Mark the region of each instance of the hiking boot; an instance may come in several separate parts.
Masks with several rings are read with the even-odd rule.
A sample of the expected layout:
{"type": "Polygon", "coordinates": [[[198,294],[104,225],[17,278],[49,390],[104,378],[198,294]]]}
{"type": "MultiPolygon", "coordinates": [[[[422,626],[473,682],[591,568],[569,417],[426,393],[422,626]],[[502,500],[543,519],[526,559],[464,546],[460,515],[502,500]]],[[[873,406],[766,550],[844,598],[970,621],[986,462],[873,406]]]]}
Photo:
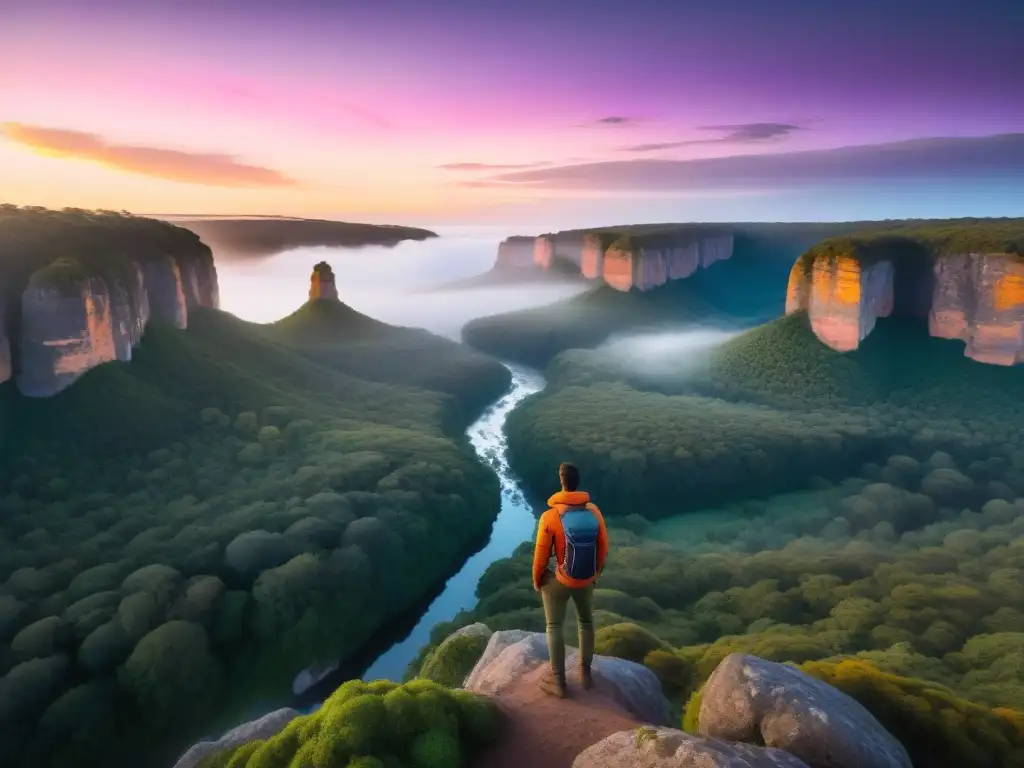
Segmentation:
{"type": "Polygon", "coordinates": [[[557,675],[553,670],[548,670],[541,678],[539,682],[539,687],[546,693],[557,698],[567,698],[567,687],[564,675],[557,675]]]}
{"type": "Polygon", "coordinates": [[[580,666],[580,676],[581,684],[584,690],[592,690],[595,685],[590,667],[582,664],[580,666]]]}

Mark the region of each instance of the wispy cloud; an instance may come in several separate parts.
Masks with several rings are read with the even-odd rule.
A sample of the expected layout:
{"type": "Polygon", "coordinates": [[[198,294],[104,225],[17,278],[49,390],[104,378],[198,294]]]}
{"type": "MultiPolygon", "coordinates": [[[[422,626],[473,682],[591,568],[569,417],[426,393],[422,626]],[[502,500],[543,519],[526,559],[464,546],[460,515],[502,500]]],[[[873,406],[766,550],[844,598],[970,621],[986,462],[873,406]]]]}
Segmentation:
{"type": "Polygon", "coordinates": [[[1024,179],[1024,132],[977,137],[934,138],[808,151],[745,155],[689,160],[646,159],[561,165],[543,169],[497,174],[486,181],[494,186],[576,190],[636,190],[657,191],[781,189],[818,185],[887,181],[949,182],[967,178],[1024,179]]]}
{"type": "Polygon", "coordinates": [[[623,151],[643,153],[694,145],[729,143],[739,144],[760,143],[785,138],[797,131],[804,130],[803,126],[786,123],[759,122],[743,124],[707,126],[699,126],[697,130],[723,133],[724,135],[715,137],[656,143],[646,143],[623,148],[623,151]]]}
{"type": "Polygon", "coordinates": [[[113,143],[93,133],[8,122],[0,125],[0,134],[9,140],[39,153],[55,157],[93,162],[127,172],[180,182],[211,186],[242,188],[250,187],[285,187],[297,185],[296,181],[274,169],[242,163],[231,155],[200,153],[146,146],[113,143]]]}
{"type": "Polygon", "coordinates": [[[443,164],[437,167],[445,170],[456,171],[479,171],[508,170],[534,168],[551,165],[551,161],[536,161],[538,162],[506,164],[496,164],[473,162],[458,162],[443,164]]]}

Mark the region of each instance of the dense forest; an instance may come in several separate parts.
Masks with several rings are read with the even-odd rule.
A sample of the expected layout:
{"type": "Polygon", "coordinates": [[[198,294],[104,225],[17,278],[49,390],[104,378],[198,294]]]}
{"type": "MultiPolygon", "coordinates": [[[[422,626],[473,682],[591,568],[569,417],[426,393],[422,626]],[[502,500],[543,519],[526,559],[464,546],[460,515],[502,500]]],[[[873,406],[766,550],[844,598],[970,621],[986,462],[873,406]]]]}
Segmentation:
{"type": "MultiPolygon", "coordinates": [[[[527,400],[508,420],[512,464],[537,499],[551,491],[553,465],[569,459],[583,468],[583,484],[608,517],[613,533],[610,561],[596,591],[598,651],[647,663],[659,676],[682,717],[687,700],[692,720],[702,683],[725,655],[736,650],[799,664],[858,698],[907,746],[917,768],[965,765],[992,767],[1024,764],[1024,547],[1024,410],[1019,403],[1024,370],[982,365],[963,357],[961,344],[929,338],[923,326],[883,319],[859,351],[842,356],[816,341],[803,314],[795,314],[739,336],[706,354],[700,365],[666,365],[650,377],[606,351],[574,351],[558,357],[548,370],[549,388],[527,400]]],[[[543,614],[531,584],[531,544],[525,544],[514,557],[493,564],[479,583],[477,608],[434,630],[435,643],[460,625],[480,620],[493,629],[544,629],[543,614]]],[[[414,665],[417,672],[433,652],[428,646],[414,665]]]]}
{"type": "Polygon", "coordinates": [[[0,732],[4,764],[18,767],[166,765],[196,737],[234,723],[257,707],[287,700],[293,676],[306,666],[343,659],[447,578],[486,535],[499,505],[498,482],[476,459],[462,433],[482,403],[497,398],[510,384],[508,369],[443,338],[373,322],[338,303],[331,311],[309,305],[279,326],[255,326],[213,309],[196,308],[186,331],[150,326],[130,362],[102,364],[53,398],[23,398],[10,382],[0,387],[0,732]],[[444,376],[409,364],[409,358],[434,360],[444,376]]]}
{"type": "MultiPolygon", "coordinates": [[[[552,467],[568,459],[582,468],[584,485],[608,517],[613,539],[609,562],[596,590],[598,652],[643,662],[658,675],[685,728],[693,730],[702,684],[720,660],[734,650],[795,664],[857,698],[908,748],[916,768],[1024,766],[1024,526],[1024,369],[980,364],[965,357],[961,341],[931,338],[923,317],[882,318],[857,350],[843,355],[818,342],[803,312],[767,323],[697,352],[687,344],[662,344],[657,360],[624,342],[559,353],[546,368],[548,387],[511,413],[507,426],[511,465],[538,504],[553,489],[552,467]]],[[[457,627],[481,620],[492,629],[544,630],[544,617],[531,583],[532,544],[526,543],[510,558],[493,564],[480,581],[476,608],[437,628],[409,672],[440,679],[439,642],[457,627]]],[[[1019,253],[1019,221],[1006,220],[901,231],[933,253],[962,247],[1019,253]]],[[[871,250],[892,242],[891,230],[832,242],[871,250]]]]}

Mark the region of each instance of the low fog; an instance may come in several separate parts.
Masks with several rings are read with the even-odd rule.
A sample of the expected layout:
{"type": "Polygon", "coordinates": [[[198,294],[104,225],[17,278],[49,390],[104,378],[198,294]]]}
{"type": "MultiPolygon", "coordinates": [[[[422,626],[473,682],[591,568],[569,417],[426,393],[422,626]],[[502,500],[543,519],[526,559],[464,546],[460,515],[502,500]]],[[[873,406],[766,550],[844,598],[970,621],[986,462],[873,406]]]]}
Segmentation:
{"type": "Polygon", "coordinates": [[[722,344],[738,335],[740,331],[709,328],[689,329],[615,335],[598,348],[599,352],[631,370],[651,376],[670,373],[676,376],[688,370],[695,372],[701,368],[711,352],[722,344]]]}
{"type": "Polygon", "coordinates": [[[423,242],[406,241],[394,247],[332,248],[300,248],[263,259],[246,261],[217,258],[217,266],[222,308],[248,321],[270,323],[291,313],[307,301],[312,267],[321,260],[329,263],[335,274],[339,297],[355,309],[388,323],[418,327],[458,339],[462,326],[474,318],[551,303],[584,290],[582,284],[532,282],[517,286],[448,290],[431,290],[439,286],[489,272],[495,260],[500,239],[496,231],[460,231],[423,242]]]}

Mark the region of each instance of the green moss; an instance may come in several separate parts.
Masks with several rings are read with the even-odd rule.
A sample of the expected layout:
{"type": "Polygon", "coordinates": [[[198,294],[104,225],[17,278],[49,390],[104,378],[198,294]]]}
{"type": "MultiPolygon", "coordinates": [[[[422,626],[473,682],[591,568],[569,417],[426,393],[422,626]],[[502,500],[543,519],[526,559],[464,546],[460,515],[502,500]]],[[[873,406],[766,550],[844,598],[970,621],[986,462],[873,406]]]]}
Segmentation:
{"type": "Polygon", "coordinates": [[[687,701],[683,715],[682,726],[682,730],[693,735],[700,735],[699,726],[699,719],[703,696],[703,686],[693,692],[687,701]]]}
{"type": "Polygon", "coordinates": [[[448,687],[459,687],[482,655],[490,638],[482,635],[463,635],[448,639],[440,645],[421,667],[420,676],[448,687]]]}
{"type": "Polygon", "coordinates": [[[634,730],[634,743],[638,749],[642,749],[644,745],[657,739],[658,735],[655,729],[647,726],[643,726],[634,730]]]}
{"type": "Polygon", "coordinates": [[[478,748],[490,743],[497,737],[498,718],[495,708],[477,697],[464,691],[452,692],[432,684],[398,686],[382,681],[367,684],[360,681],[353,681],[342,686],[313,714],[294,720],[279,734],[264,741],[224,751],[208,759],[201,768],[242,765],[252,768],[288,768],[309,761],[314,765],[358,766],[362,768],[407,765],[416,768],[456,768],[478,748]],[[438,711],[455,715],[455,728],[439,726],[438,711]]]}
{"type": "Polygon", "coordinates": [[[644,628],[632,623],[621,623],[599,628],[595,638],[595,650],[597,654],[617,657],[640,663],[651,651],[670,649],[666,643],[644,628]]]}
{"type": "Polygon", "coordinates": [[[924,681],[888,674],[863,661],[846,660],[837,663],[811,662],[801,666],[804,671],[836,687],[865,706],[885,728],[903,744],[915,766],[946,765],[967,765],[989,768],[1022,764],[1024,760],[1024,712],[990,709],[968,702],[924,681]]]}

